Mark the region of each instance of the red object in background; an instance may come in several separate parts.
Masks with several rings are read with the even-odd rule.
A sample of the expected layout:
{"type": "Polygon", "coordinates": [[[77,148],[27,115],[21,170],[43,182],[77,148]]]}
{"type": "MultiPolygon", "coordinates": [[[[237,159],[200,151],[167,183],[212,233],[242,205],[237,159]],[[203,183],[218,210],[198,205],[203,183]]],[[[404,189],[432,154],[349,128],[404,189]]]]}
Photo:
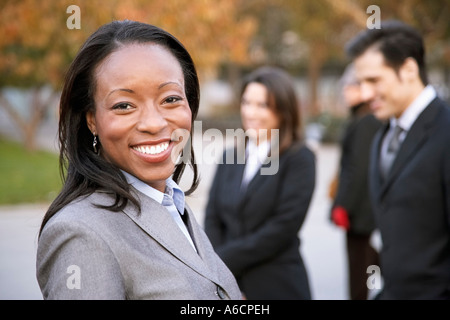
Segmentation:
{"type": "Polygon", "coordinates": [[[339,206],[334,208],[333,208],[331,217],[334,223],[338,226],[348,231],[350,227],[350,223],[349,219],[348,214],[345,208],[339,206]]]}

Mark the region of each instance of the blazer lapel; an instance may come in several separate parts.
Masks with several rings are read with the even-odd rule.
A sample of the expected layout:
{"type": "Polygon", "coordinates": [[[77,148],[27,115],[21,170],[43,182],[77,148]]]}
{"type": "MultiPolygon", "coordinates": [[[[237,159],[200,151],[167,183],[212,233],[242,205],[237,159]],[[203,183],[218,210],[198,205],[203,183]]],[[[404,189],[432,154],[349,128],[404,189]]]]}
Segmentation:
{"type": "Polygon", "coordinates": [[[382,139],[390,126],[386,123],[377,133],[374,138],[372,146],[371,153],[370,175],[371,179],[370,180],[370,184],[372,192],[377,198],[377,200],[380,195],[381,188],[382,184],[382,181],[380,169],[380,158],[382,139]]]}
{"type": "Polygon", "coordinates": [[[400,173],[404,167],[417,152],[429,137],[430,131],[434,119],[437,113],[438,109],[436,105],[436,98],[421,114],[414,123],[407,135],[398,152],[398,154],[393,164],[389,174],[384,183],[381,192],[382,197],[384,194],[395,179],[400,173]]]}
{"type": "MultiPolygon", "coordinates": [[[[247,189],[248,189],[248,185],[244,190],[242,186],[242,181],[244,173],[245,167],[245,163],[243,164],[239,164],[237,163],[232,165],[232,175],[230,178],[231,182],[229,185],[233,187],[229,190],[230,192],[229,197],[230,201],[236,201],[236,198],[238,203],[240,203],[245,194],[247,189]]],[[[251,182],[250,180],[249,185],[251,182]]]]}
{"type": "Polygon", "coordinates": [[[124,209],[124,213],[128,216],[150,236],[164,247],[168,251],[195,271],[209,278],[214,278],[202,260],[205,255],[201,242],[198,237],[198,233],[193,226],[194,224],[191,220],[191,213],[188,213],[188,226],[191,232],[191,236],[199,253],[196,253],[170,214],[162,205],[138,191],[135,191],[138,195],[141,202],[141,210],[140,214],[134,206],[129,205],[124,209]]]}
{"type": "Polygon", "coordinates": [[[246,190],[245,188],[245,192],[242,193],[241,201],[244,201],[246,198],[246,196],[257,190],[260,187],[264,180],[263,176],[261,174],[261,168],[263,167],[267,167],[271,164],[263,164],[257,171],[254,177],[249,181],[246,190]]]}
{"type": "MultiPolygon", "coordinates": [[[[257,190],[263,185],[265,181],[268,181],[265,176],[261,174],[263,167],[267,169],[274,165],[275,161],[279,171],[282,165],[282,159],[286,158],[286,153],[291,152],[288,150],[283,154],[279,154],[278,157],[272,155],[269,163],[263,163],[254,176],[248,183],[246,189],[241,192],[240,205],[244,204],[248,197],[257,190]]],[[[241,177],[242,180],[242,174],[241,177]]]]}
{"type": "Polygon", "coordinates": [[[216,283],[221,284],[221,281],[217,277],[217,273],[214,272],[217,264],[216,255],[212,246],[207,238],[205,239],[206,236],[200,226],[197,222],[193,213],[190,208],[186,205],[185,213],[187,216],[187,226],[193,241],[196,246],[198,254],[201,258],[201,262],[196,269],[200,274],[200,272],[205,276],[216,283]]]}

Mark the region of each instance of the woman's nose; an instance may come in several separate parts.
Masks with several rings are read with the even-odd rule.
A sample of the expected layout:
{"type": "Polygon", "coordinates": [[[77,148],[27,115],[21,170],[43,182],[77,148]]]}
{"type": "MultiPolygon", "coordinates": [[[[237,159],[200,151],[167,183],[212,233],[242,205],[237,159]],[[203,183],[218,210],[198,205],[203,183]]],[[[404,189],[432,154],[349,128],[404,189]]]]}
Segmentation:
{"type": "Polygon", "coordinates": [[[138,121],[137,128],[139,131],[146,132],[154,134],[160,132],[163,128],[167,126],[168,122],[159,108],[153,104],[146,104],[141,110],[138,121]]]}

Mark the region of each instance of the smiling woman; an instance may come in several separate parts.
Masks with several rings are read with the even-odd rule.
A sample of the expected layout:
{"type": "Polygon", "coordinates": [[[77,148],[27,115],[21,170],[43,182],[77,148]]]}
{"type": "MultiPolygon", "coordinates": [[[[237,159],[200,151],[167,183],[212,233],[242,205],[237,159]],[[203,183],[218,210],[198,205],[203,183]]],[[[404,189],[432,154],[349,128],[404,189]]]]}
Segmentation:
{"type": "Polygon", "coordinates": [[[184,199],[185,194],[177,185],[187,161],[176,162],[182,152],[190,154],[188,164],[193,167],[194,177],[189,193],[197,186],[197,171],[190,139],[179,139],[177,132],[190,132],[199,107],[199,85],[194,63],[183,45],[170,34],[155,26],[131,21],[115,21],[100,28],[86,41],[69,69],[60,104],[59,138],[61,147],[60,162],[62,168],[67,167],[63,189],[47,211],[42,224],[37,255],[37,278],[45,299],[239,299],[241,295],[233,275],[217,255],[184,199]],[[78,280],[78,286],[69,285],[75,276],[78,280]],[[70,275],[74,266],[78,275],[70,275]]]}
{"type": "Polygon", "coordinates": [[[96,109],[87,111],[87,121],[89,129],[95,136],[97,133],[102,146],[101,151],[104,158],[118,167],[158,190],[164,192],[166,178],[173,173],[174,165],[170,156],[175,144],[187,142],[171,140],[172,132],[177,129],[184,129],[190,131],[192,115],[184,90],[184,79],[181,67],[176,59],[168,50],[161,46],[152,44],[131,44],[120,48],[112,54],[96,68],[95,73],[97,84],[94,98],[96,109]],[[157,64],[148,63],[148,61],[158,61],[157,64]]]}

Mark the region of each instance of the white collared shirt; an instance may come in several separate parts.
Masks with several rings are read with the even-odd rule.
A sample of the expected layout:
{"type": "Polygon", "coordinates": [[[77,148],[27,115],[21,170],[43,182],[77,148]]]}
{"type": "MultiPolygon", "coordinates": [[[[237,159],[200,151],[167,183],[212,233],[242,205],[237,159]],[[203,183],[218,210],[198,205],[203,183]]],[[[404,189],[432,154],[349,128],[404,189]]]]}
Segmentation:
{"type": "Polygon", "coordinates": [[[120,171],[126,176],[127,182],[139,191],[161,204],[165,206],[177,224],[180,229],[186,237],[193,248],[196,250],[195,246],[185,224],[181,218],[180,214],[184,216],[185,202],[185,198],[184,193],[176,183],[170,178],[166,179],[166,193],[163,193],[157,190],[140,180],[134,176],[122,170],[120,171]],[[163,204],[164,198],[167,197],[173,201],[173,206],[174,207],[170,208],[163,204]]]}
{"type": "Polygon", "coordinates": [[[403,142],[412,126],[419,116],[430,103],[435,99],[437,95],[435,89],[431,85],[427,85],[418,96],[407,108],[398,119],[394,117],[390,117],[390,126],[389,130],[385,136],[381,151],[384,156],[387,152],[387,145],[386,141],[390,141],[391,137],[394,132],[394,128],[398,125],[404,130],[399,137],[401,143],[403,142]]]}
{"type": "Polygon", "coordinates": [[[245,187],[254,177],[259,169],[262,165],[267,157],[270,150],[270,141],[263,142],[258,145],[250,138],[247,143],[246,150],[246,154],[247,154],[244,172],[242,181],[241,186],[245,187]]]}

